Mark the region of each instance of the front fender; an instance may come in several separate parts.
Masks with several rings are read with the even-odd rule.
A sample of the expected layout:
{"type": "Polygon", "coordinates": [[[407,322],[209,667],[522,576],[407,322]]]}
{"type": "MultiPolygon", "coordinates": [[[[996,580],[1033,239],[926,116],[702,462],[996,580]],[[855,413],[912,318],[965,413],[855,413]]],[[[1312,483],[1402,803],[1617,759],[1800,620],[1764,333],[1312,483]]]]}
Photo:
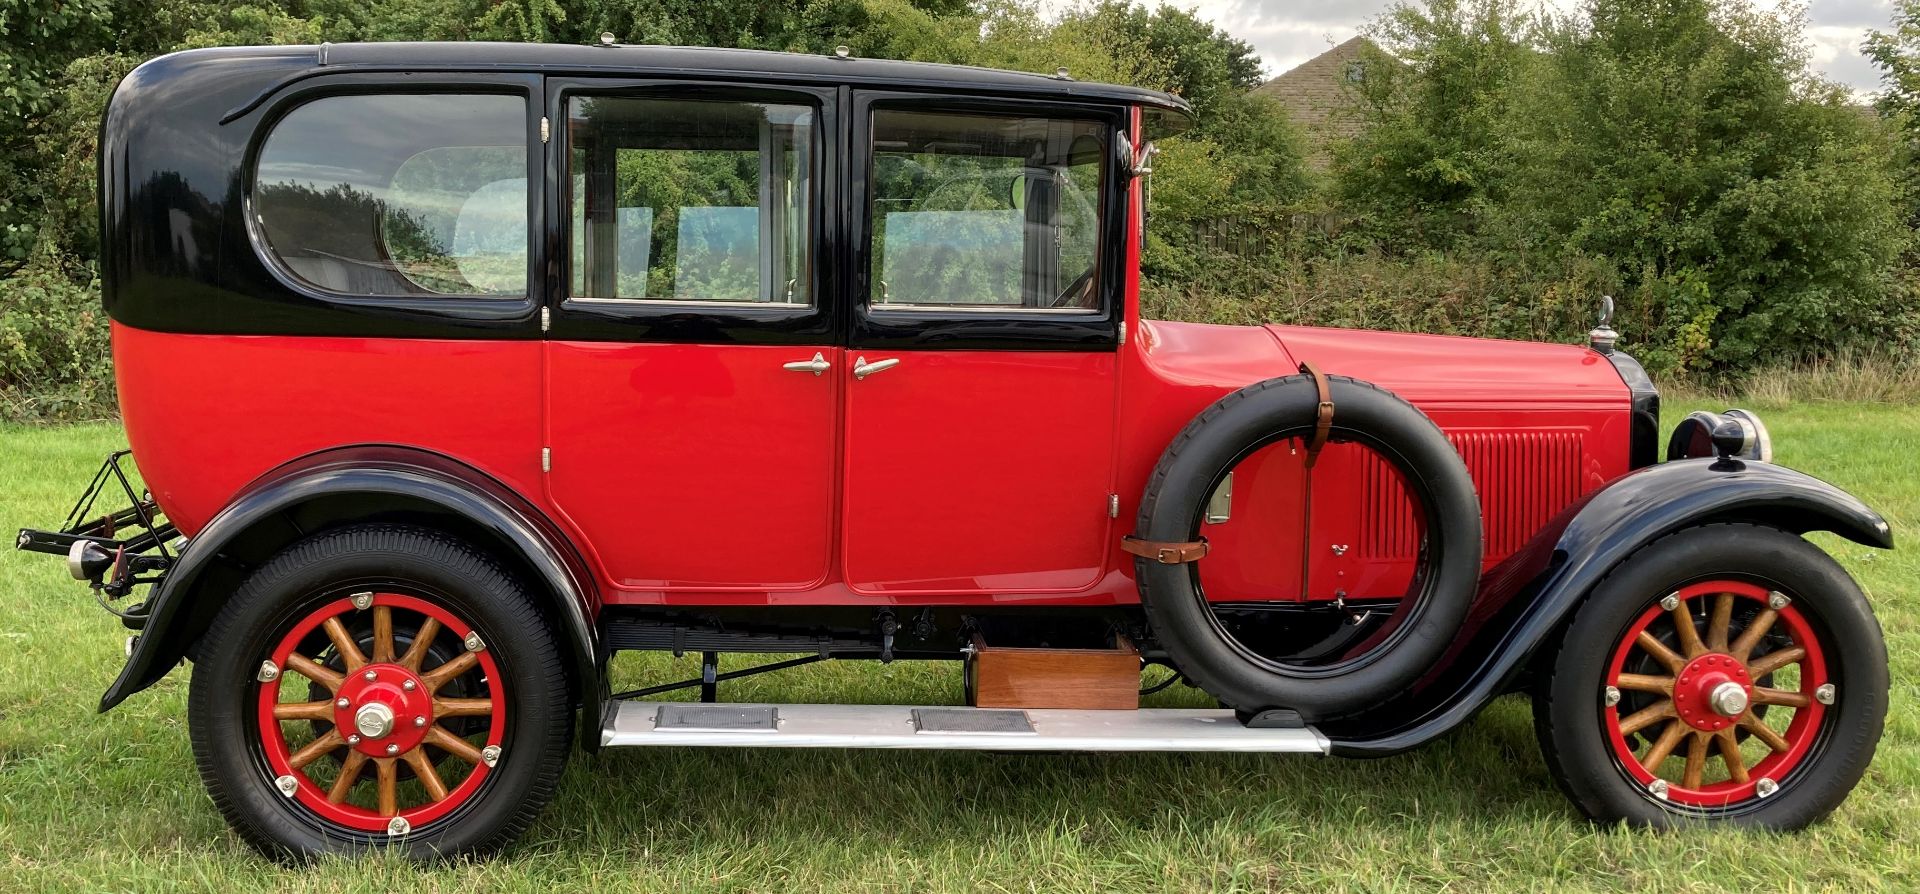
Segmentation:
{"type": "Polygon", "coordinates": [[[340,522],[399,512],[427,512],[457,521],[496,550],[512,550],[512,557],[555,597],[553,606],[563,628],[559,632],[573,656],[583,699],[592,702],[596,692],[597,642],[592,624],[594,592],[582,561],[551,522],[512,490],[483,473],[445,457],[410,448],[372,445],[326,451],[290,462],[255,481],[199,531],[149,599],[149,616],[122,672],[102,698],[99,710],[104,712],[164,677],[208,627],[242,575],[292,541],[316,532],[310,521],[340,522]]]}
{"type": "Polygon", "coordinates": [[[1365,712],[1324,724],[1334,753],[1349,756],[1384,756],[1413,748],[1458,726],[1513,683],[1539,649],[1551,641],[1581,601],[1614,567],[1644,545],[1687,527],[1720,522],[1750,522],[1801,534],[1825,530],[1870,547],[1891,549],[1892,531],[1884,518],[1854,496],[1804,473],[1772,464],[1702,459],[1672,462],[1643,469],[1617,479],[1568,509],[1540,532],[1529,545],[1484,575],[1466,628],[1434,669],[1405,693],[1365,712]]]}

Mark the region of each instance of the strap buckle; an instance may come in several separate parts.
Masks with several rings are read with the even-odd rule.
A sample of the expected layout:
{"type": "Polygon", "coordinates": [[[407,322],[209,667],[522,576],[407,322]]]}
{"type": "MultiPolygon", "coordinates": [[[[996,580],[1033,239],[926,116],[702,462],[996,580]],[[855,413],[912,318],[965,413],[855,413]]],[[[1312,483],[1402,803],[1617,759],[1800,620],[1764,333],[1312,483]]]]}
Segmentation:
{"type": "Polygon", "coordinates": [[[1168,565],[1176,565],[1194,562],[1206,556],[1210,548],[1205,538],[1190,542],[1171,542],[1147,541],[1132,535],[1128,535],[1122,538],[1122,551],[1168,565]]]}

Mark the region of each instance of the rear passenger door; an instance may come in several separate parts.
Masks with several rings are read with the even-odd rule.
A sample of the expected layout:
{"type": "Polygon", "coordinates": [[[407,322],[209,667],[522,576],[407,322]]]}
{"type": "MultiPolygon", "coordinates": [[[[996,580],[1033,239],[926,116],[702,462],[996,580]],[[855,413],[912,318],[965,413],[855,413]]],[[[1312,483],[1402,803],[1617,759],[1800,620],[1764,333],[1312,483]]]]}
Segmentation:
{"type": "Polygon", "coordinates": [[[834,324],[831,282],[817,244],[835,198],[834,91],[786,87],[550,78],[548,82],[550,217],[559,223],[548,280],[550,321],[546,375],[550,498],[605,569],[613,601],[656,601],[682,591],[778,591],[814,588],[828,577],[833,529],[841,349],[834,324]]]}

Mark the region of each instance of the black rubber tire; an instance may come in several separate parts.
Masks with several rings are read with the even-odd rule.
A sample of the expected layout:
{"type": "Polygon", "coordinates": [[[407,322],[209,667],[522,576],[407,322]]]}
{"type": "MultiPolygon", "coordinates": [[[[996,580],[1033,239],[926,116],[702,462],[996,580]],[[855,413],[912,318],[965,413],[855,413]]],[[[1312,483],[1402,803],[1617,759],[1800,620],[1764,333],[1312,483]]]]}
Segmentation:
{"type": "Polygon", "coordinates": [[[560,649],[533,596],[499,565],[464,542],[430,529],[371,523],[325,532],[289,547],[250,575],[209,628],[192,676],[189,701],[191,737],[199,772],[216,806],[243,840],[270,858],[301,860],[391,846],[415,858],[483,855],[500,849],[523,832],[553,795],[570,750],[573,725],[566,666],[560,649]],[[481,633],[500,670],[509,703],[503,755],[472,799],[447,816],[398,837],[352,830],[323,820],[279,793],[258,747],[254,725],[255,671],[276,642],[299,618],[354,587],[369,583],[398,585],[438,601],[481,633]]]}
{"type": "MultiPolygon", "coordinates": [[[[1381,388],[1345,377],[1328,376],[1330,395],[1336,407],[1330,438],[1360,442],[1397,460],[1430,516],[1426,574],[1395,639],[1352,668],[1300,669],[1254,660],[1237,649],[1218,628],[1200,590],[1198,563],[1170,565],[1137,557],[1136,572],[1142,603],[1156,639],[1183,674],[1225,705],[1248,713],[1276,707],[1294,710],[1314,722],[1372,706],[1428,671],[1459,631],[1477,588],[1482,552],[1480,507],[1469,471],[1441,430],[1414,406],[1381,388]]],[[[1137,536],[1151,541],[1190,541],[1199,537],[1202,512],[1217,482],[1240,461],[1264,445],[1311,431],[1317,414],[1318,392],[1309,376],[1297,375],[1260,382],[1223,397],[1192,420],[1165,450],[1147,485],[1137,521],[1137,536]]]]}
{"type": "Polygon", "coordinates": [[[1883,635],[1865,596],[1844,569],[1821,549],[1788,531],[1745,524],[1715,524],[1683,530],[1647,545],[1617,566],[1583,602],[1553,649],[1542,656],[1534,703],[1535,728],[1549,770],[1575,807],[1594,822],[1668,828],[1710,821],[1777,831],[1799,830],[1832,812],[1862,778],[1880,738],[1888,703],[1888,666],[1883,635]],[[1840,696],[1824,721],[1820,741],[1769,797],[1715,810],[1688,806],[1654,798],[1617,763],[1604,732],[1602,694],[1612,653],[1636,617],[1664,596],[1690,583],[1714,579],[1744,580],[1787,594],[1816,629],[1840,696]]]}

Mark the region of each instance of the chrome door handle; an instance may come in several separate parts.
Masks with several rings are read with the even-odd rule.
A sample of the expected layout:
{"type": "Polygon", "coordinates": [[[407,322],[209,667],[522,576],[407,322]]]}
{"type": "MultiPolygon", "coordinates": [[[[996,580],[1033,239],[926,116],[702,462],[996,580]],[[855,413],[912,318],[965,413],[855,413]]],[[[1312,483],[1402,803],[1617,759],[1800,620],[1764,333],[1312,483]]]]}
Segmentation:
{"type": "Polygon", "coordinates": [[[856,379],[863,379],[870,375],[890,369],[898,365],[901,361],[896,358],[885,359],[869,362],[862,356],[857,358],[853,370],[856,379]]]}
{"type": "Polygon", "coordinates": [[[785,370],[811,373],[817,377],[829,370],[831,366],[830,362],[826,360],[821,352],[817,352],[810,360],[789,362],[782,364],[785,370]]]}

